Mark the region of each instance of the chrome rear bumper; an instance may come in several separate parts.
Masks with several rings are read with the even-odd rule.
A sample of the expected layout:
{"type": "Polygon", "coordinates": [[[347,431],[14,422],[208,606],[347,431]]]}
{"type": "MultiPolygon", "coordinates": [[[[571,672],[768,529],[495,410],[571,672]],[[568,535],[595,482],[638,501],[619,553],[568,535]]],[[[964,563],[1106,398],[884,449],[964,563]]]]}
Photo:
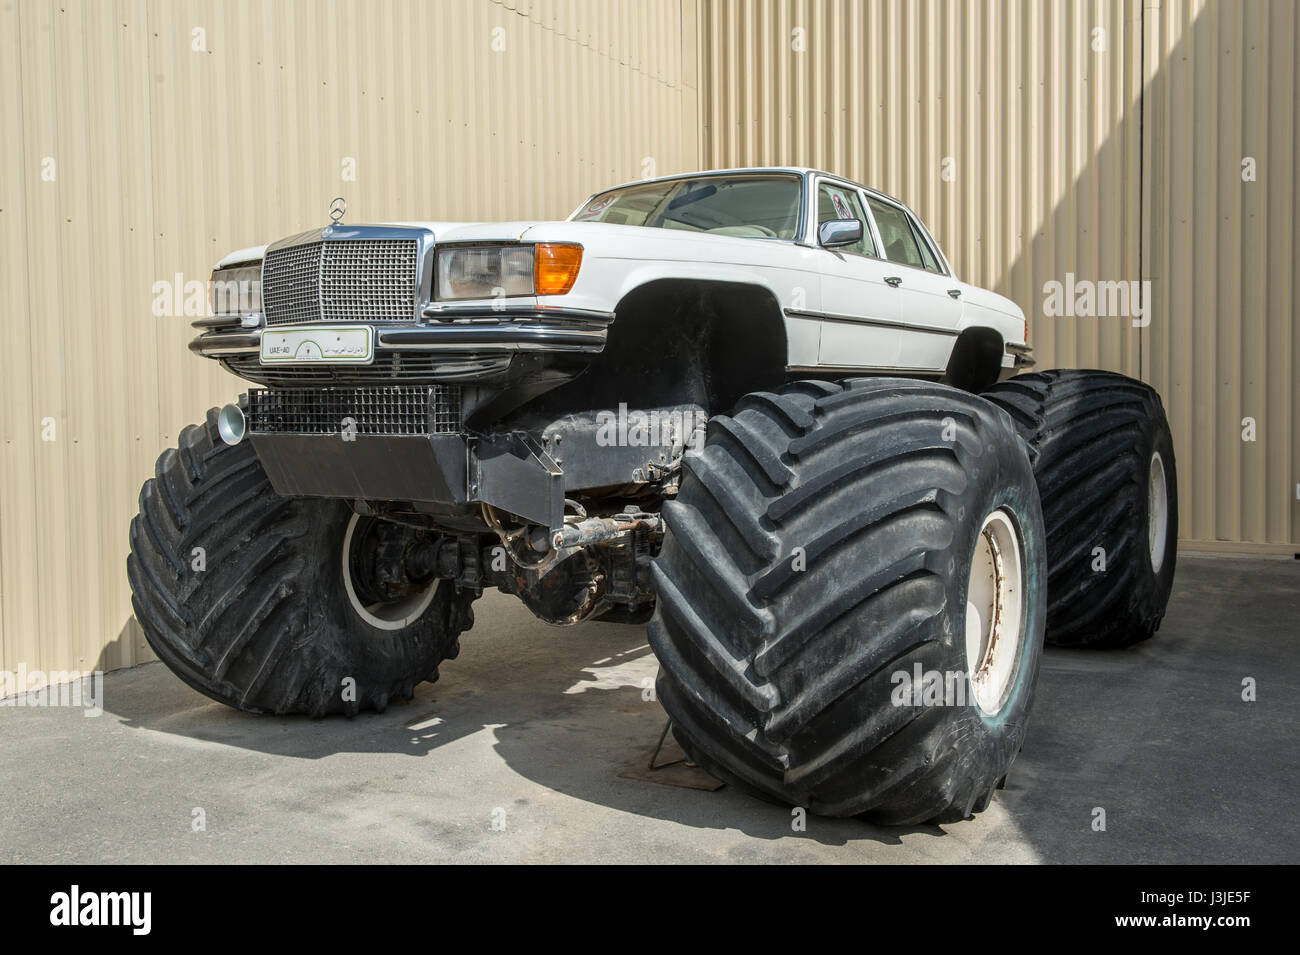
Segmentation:
{"type": "Polygon", "coordinates": [[[1030,368],[1037,364],[1032,355],[1032,349],[1028,344],[1023,344],[1010,343],[1005,346],[1005,351],[1013,356],[1014,369],[1018,370],[1030,368]]]}

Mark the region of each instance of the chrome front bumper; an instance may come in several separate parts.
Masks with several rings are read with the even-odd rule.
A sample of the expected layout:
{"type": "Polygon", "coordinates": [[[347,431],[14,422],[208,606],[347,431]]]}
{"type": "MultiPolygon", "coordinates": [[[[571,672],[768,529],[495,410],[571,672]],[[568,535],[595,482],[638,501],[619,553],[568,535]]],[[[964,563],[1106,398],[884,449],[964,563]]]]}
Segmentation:
{"type": "MultiPolygon", "coordinates": [[[[536,307],[496,310],[490,307],[456,308],[435,304],[423,308],[424,323],[404,325],[375,325],[375,356],[388,352],[436,352],[481,354],[531,352],[599,353],[603,350],[613,313],[584,310],[536,307]]],[[[194,325],[207,330],[190,342],[189,349],[202,357],[217,358],[259,352],[263,327],[244,328],[236,317],[219,326],[214,319],[202,319],[194,325]]]]}

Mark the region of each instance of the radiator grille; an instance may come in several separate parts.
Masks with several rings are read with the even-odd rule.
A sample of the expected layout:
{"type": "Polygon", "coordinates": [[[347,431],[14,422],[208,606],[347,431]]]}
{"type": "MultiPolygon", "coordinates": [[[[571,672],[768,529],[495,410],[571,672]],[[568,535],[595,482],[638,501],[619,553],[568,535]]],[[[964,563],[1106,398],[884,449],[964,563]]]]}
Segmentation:
{"type": "Polygon", "coordinates": [[[319,303],[319,283],[321,243],[317,242],[273,251],[267,254],[264,263],[262,284],[263,306],[269,324],[319,322],[321,318],[319,303]]]}
{"type": "Polygon", "coordinates": [[[223,356],[220,361],[233,373],[248,380],[277,386],[349,384],[377,384],[382,381],[408,383],[478,379],[505,371],[511,363],[510,355],[484,358],[450,356],[418,351],[379,351],[369,365],[312,363],[299,365],[288,364],[263,365],[256,353],[223,356]]]}
{"type": "Polygon", "coordinates": [[[450,385],[417,386],[395,385],[382,387],[250,389],[248,393],[248,429],[250,433],[339,434],[347,432],[368,435],[420,435],[457,433],[460,424],[461,394],[459,386],[450,385]]]}
{"type": "Polygon", "coordinates": [[[417,273],[417,241],[413,239],[335,241],[325,243],[321,263],[321,307],[326,321],[349,321],[409,322],[414,319],[417,273]]]}
{"type": "Polygon", "coordinates": [[[409,322],[414,320],[418,287],[419,240],[411,239],[365,239],[318,241],[272,250],[265,257],[262,294],[268,325],[326,322],[409,322]]]}

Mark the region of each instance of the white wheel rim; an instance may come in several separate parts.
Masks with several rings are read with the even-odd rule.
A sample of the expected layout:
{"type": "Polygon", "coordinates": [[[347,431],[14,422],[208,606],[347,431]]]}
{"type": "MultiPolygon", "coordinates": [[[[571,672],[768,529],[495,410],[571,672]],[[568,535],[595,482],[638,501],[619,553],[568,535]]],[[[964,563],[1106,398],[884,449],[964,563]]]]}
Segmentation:
{"type": "Polygon", "coordinates": [[[1150,561],[1153,572],[1158,573],[1163,565],[1167,542],[1169,512],[1168,490],[1162,458],[1156,451],[1151,458],[1149,466],[1148,493],[1148,540],[1150,561]]]}
{"type": "Polygon", "coordinates": [[[354,513],[349,522],[341,549],[342,575],[347,595],[354,612],[372,627],[383,630],[397,630],[405,628],[420,618],[433,600],[438,582],[436,578],[424,589],[402,600],[389,603],[365,605],[359,598],[354,584],[350,557],[353,535],[360,517],[354,513]]]}
{"type": "Polygon", "coordinates": [[[994,715],[1001,709],[1017,670],[1023,636],[1023,562],[1018,531],[1009,514],[1002,508],[988,514],[981,527],[970,568],[966,609],[966,652],[968,684],[975,703],[985,714],[994,715]]]}

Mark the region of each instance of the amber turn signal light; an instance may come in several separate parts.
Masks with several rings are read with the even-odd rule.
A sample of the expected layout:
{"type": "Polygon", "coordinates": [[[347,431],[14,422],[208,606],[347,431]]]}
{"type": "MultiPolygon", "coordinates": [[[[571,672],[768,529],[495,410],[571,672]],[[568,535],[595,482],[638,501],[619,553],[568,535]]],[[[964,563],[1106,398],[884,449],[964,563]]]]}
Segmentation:
{"type": "Polygon", "coordinates": [[[577,278],[582,258],[582,246],[576,244],[560,243],[538,243],[535,247],[534,272],[535,294],[540,295],[561,295],[569,292],[577,278]]]}

